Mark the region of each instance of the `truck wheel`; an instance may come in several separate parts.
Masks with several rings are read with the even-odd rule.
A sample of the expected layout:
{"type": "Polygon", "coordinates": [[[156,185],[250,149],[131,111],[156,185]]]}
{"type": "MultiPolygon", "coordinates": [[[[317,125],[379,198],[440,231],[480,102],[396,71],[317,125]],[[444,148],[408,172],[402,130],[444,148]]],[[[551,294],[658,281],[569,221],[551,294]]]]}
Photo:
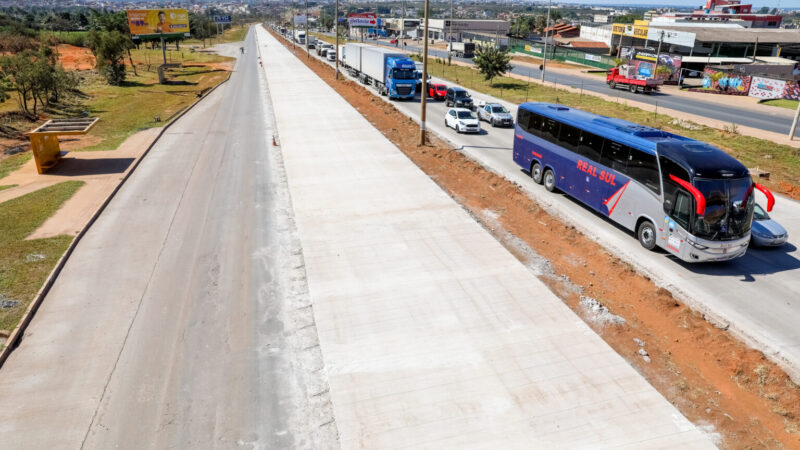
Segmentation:
{"type": "Polygon", "coordinates": [[[541,165],[537,162],[538,163],[534,163],[531,169],[531,177],[535,183],[540,184],[542,184],[543,178],[543,174],[541,165]]]}
{"type": "Polygon", "coordinates": [[[555,192],[555,177],[553,171],[550,169],[545,169],[543,176],[543,180],[545,188],[549,192],[555,192]]]}
{"type": "Polygon", "coordinates": [[[654,225],[649,221],[643,221],[639,226],[637,230],[637,237],[641,245],[645,248],[651,250],[655,248],[656,244],[656,233],[654,225]]]}
{"type": "Polygon", "coordinates": [[[631,85],[630,84],[629,89],[631,93],[636,93],[637,91],[637,86],[635,85],[631,85]]]}
{"type": "Polygon", "coordinates": [[[612,81],[609,82],[609,86],[611,89],[615,89],[616,87],[616,82],[612,81]]]}

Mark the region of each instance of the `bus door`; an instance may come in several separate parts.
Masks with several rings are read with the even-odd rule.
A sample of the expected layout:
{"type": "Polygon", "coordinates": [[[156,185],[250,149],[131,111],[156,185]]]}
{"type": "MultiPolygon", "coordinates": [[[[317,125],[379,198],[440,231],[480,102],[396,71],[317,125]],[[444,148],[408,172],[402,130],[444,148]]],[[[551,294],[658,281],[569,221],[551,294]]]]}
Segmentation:
{"type": "Polygon", "coordinates": [[[604,201],[605,190],[597,176],[602,170],[599,164],[605,139],[597,135],[586,131],[582,131],[578,143],[576,153],[580,154],[576,167],[580,177],[580,188],[579,197],[588,205],[597,211],[605,213],[604,201]]]}

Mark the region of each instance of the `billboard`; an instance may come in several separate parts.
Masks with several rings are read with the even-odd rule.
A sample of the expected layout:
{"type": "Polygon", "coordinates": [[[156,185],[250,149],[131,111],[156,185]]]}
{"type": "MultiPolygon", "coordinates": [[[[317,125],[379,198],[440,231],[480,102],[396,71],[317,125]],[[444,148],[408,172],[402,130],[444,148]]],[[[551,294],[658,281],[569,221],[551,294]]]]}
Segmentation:
{"type": "Polygon", "coordinates": [[[783,93],[786,88],[787,82],[783,80],[778,80],[761,77],[752,77],[751,84],[749,92],[749,96],[764,99],[774,99],[783,98],[783,93]]]}
{"type": "Polygon", "coordinates": [[[294,17],[294,24],[297,25],[305,25],[307,21],[307,18],[305,14],[301,13],[297,13],[294,17]]]}
{"type": "Polygon", "coordinates": [[[232,23],[232,19],[230,15],[215,15],[214,18],[214,22],[218,24],[228,24],[232,23]]]}
{"type": "Polygon", "coordinates": [[[127,10],[128,21],[131,34],[134,38],[173,37],[189,37],[189,19],[187,9],[153,9],[151,10],[127,10]]]}
{"type": "Polygon", "coordinates": [[[376,14],[372,13],[353,13],[349,15],[349,23],[350,27],[374,27],[380,25],[376,14]]]}

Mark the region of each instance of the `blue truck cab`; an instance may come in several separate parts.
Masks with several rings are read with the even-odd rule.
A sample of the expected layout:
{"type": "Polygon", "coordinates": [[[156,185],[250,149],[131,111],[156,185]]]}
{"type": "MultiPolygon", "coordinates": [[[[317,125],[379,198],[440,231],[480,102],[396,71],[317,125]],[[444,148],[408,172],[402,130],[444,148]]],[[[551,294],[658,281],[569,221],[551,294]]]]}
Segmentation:
{"type": "Polygon", "coordinates": [[[411,59],[404,57],[388,57],[386,60],[386,68],[385,72],[386,76],[384,83],[386,87],[386,93],[390,98],[413,99],[415,95],[416,85],[417,84],[416,67],[414,63],[411,59]]]}

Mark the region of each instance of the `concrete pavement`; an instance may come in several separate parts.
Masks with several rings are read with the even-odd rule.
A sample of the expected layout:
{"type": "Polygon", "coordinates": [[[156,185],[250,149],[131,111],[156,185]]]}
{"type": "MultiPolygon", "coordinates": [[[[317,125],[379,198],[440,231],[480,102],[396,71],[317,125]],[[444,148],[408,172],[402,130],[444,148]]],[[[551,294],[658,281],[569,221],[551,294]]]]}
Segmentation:
{"type": "Polygon", "coordinates": [[[583,447],[712,448],[711,441],[690,423],[457,204],[354,109],[264,30],[259,28],[259,42],[272,97],[307,273],[337,423],[343,448],[502,448],[583,447]]]}
{"type": "Polygon", "coordinates": [[[79,244],[28,329],[20,345],[0,371],[0,440],[2,448],[327,448],[337,446],[336,432],[327,398],[311,305],[308,300],[303,263],[296,239],[279,154],[268,146],[274,127],[264,79],[257,68],[253,33],[249,34],[247,48],[229,82],[210,94],[165,133],[79,244]]]}
{"type": "MultiPolygon", "coordinates": [[[[549,194],[542,186],[537,185],[512,160],[513,129],[494,128],[483,122],[484,132],[480,135],[459,134],[443,125],[442,120],[447,109],[442,102],[430,101],[428,105],[427,128],[445,139],[487,168],[518,184],[533,198],[551,213],[574,225],[585,234],[650,276],[658,285],[666,287],[694,309],[703,313],[718,326],[728,329],[752,347],[762,351],[779,364],[796,380],[800,380],[800,330],[796,325],[800,319],[800,249],[800,203],[779,195],[772,216],[789,231],[789,243],[780,248],[766,249],[751,248],[743,258],[720,264],[690,264],[677,261],[662,252],[645,251],[628,231],[618,228],[599,215],[566,196],[549,194]]],[[[419,98],[409,102],[391,102],[396,108],[414,120],[419,121],[419,98]]],[[[502,103],[516,115],[516,105],[472,91],[474,99],[502,103]]],[[[757,200],[765,205],[764,196],[758,191],[757,200]]]]}

